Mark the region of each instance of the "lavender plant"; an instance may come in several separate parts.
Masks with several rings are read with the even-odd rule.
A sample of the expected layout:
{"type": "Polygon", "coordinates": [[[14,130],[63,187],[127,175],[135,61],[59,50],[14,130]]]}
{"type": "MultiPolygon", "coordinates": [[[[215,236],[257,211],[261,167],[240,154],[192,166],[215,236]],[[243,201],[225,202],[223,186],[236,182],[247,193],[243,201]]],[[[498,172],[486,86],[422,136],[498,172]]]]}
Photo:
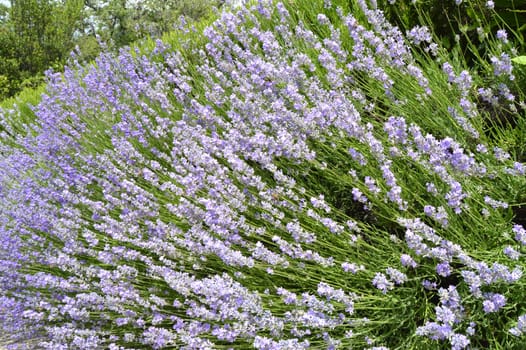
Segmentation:
{"type": "MultiPolygon", "coordinates": [[[[487,80],[451,60],[421,27],[406,35],[364,2],[295,0],[291,3],[260,2],[222,14],[197,40],[190,28],[181,31],[177,44],[159,40],[149,52],[123,49],[118,55],[102,54],[92,66],[73,65],[61,75],[50,74],[46,93],[34,110],[35,122],[14,131],[9,113],[3,113],[0,176],[1,237],[0,321],[16,348],[32,337],[45,349],[165,349],[231,349],[442,348],[493,347],[520,348],[524,341],[523,260],[526,229],[513,219],[513,208],[521,205],[525,168],[495,125],[489,133],[485,114],[474,104],[487,80]]],[[[513,67],[508,64],[506,46],[488,62],[504,84],[513,78],[513,67]]]]}

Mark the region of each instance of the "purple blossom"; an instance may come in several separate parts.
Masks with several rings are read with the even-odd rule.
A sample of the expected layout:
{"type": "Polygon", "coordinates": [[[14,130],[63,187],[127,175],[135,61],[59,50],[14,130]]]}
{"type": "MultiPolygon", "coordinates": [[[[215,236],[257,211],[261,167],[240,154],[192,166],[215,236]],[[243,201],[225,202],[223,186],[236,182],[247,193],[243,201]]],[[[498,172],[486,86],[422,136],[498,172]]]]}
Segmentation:
{"type": "Polygon", "coordinates": [[[526,231],[522,225],[519,225],[517,224],[513,226],[512,231],[514,234],[515,232],[515,240],[516,240],[522,245],[526,245],[526,231]]]}
{"type": "Polygon", "coordinates": [[[506,84],[500,83],[497,88],[498,88],[498,92],[501,97],[502,97],[507,101],[511,102],[515,101],[515,97],[508,86],[506,84]]]}
{"type": "Polygon", "coordinates": [[[296,304],[297,300],[297,295],[281,287],[280,287],[278,288],[277,289],[277,294],[281,296],[282,296],[283,299],[285,304],[289,305],[292,304],[296,304]]]}
{"type": "Polygon", "coordinates": [[[411,256],[407,254],[402,254],[400,259],[401,261],[402,266],[407,267],[416,268],[417,266],[417,264],[411,256]]]}
{"type": "Polygon", "coordinates": [[[485,313],[491,313],[496,312],[500,309],[506,305],[506,299],[503,295],[499,294],[491,294],[488,296],[486,296],[486,298],[483,302],[483,309],[485,313]]]}
{"type": "MultiPolygon", "coordinates": [[[[437,189],[435,184],[433,183],[427,183],[426,186],[426,190],[430,193],[434,195],[438,195],[438,189],[437,189]]],[[[427,209],[430,210],[431,210],[431,208],[427,209]]]]}
{"type": "Polygon", "coordinates": [[[354,200],[361,203],[366,204],[369,202],[368,198],[357,188],[353,188],[351,192],[354,200]]]}
{"type": "Polygon", "coordinates": [[[289,222],[286,226],[287,231],[292,235],[293,239],[297,242],[311,243],[315,241],[317,239],[316,238],[315,234],[305,231],[297,221],[291,221],[293,222],[289,222]]]}
{"type": "Polygon", "coordinates": [[[512,335],[519,337],[526,333],[526,314],[518,317],[517,324],[516,326],[511,328],[509,331],[512,335]]]}
{"type": "Polygon", "coordinates": [[[367,163],[367,161],[365,157],[358,151],[353,148],[349,148],[349,153],[353,159],[359,163],[360,165],[365,166],[367,163]]]}
{"type": "Polygon", "coordinates": [[[317,198],[312,197],[310,200],[311,200],[311,204],[312,204],[314,208],[318,208],[323,209],[326,213],[330,213],[331,210],[330,207],[325,201],[324,195],[320,194],[317,198]]]}
{"type": "Polygon", "coordinates": [[[452,345],[452,350],[457,350],[464,349],[469,346],[470,342],[470,341],[465,335],[459,334],[453,334],[450,339],[451,347],[452,345]]]}
{"type": "Polygon", "coordinates": [[[385,295],[388,291],[393,289],[394,287],[394,283],[388,279],[386,275],[382,273],[376,273],[374,279],[373,277],[372,283],[376,288],[382,291],[385,295]]]}
{"type": "MultiPolygon", "coordinates": [[[[300,349],[325,342],[328,348],[350,345],[334,337],[350,324],[354,304],[362,301],[347,290],[333,272],[341,267],[350,286],[368,273],[359,260],[371,256],[372,286],[385,294],[409,279],[402,271],[385,265],[388,248],[376,246],[383,235],[383,221],[394,223],[393,208],[408,216],[397,221],[406,229],[405,244],[425,263],[438,260],[437,273],[445,277],[453,272],[448,262],[458,261],[464,266],[460,272],[474,296],[484,298],[483,309],[490,313],[506,306],[506,295],[482,293],[482,288],[494,283],[514,283],[522,276],[522,268],[477,262],[444,235],[457,234],[446,230],[449,212],[477,214],[466,206],[471,175],[485,181],[484,165],[477,162],[465,144],[450,137],[439,139],[396,115],[383,122],[375,117],[384,103],[371,101],[367,83],[374,80],[399,113],[405,108],[399,94],[405,78],[418,82],[420,92],[432,93],[426,75],[406,42],[432,43],[429,29],[415,26],[406,36],[387,22],[380,11],[370,10],[364,0],[359,2],[368,23],[335,9],[346,28],[334,25],[325,13],[316,17],[331,37],[322,38],[299,20],[295,28],[285,5],[260,2],[252,8],[218,14],[222,18],[203,31],[205,44],[186,42],[182,53],[159,41],[150,55],[124,49],[116,54],[102,54],[94,65],[65,70],[64,74],[50,75],[47,93],[35,109],[36,121],[20,135],[9,139],[5,133],[13,131],[0,111],[1,136],[10,141],[0,144],[0,229],[3,249],[0,253],[0,320],[10,335],[45,333],[44,348],[117,348],[133,343],[139,347],[205,349],[221,344],[242,342],[260,349],[300,349]],[[327,203],[320,190],[300,187],[311,177],[310,169],[321,170],[319,184],[335,181],[350,189],[352,198],[368,207],[369,212],[351,219],[338,203],[327,203]],[[403,193],[420,174],[430,194],[403,193]],[[349,159],[334,163],[330,160],[347,148],[349,159]],[[406,155],[414,170],[418,176],[404,173],[406,155]],[[260,277],[275,287],[260,291],[260,277]],[[421,208],[431,219],[417,219],[421,208]],[[268,25],[274,15],[279,23],[268,25]],[[364,80],[354,81],[357,72],[364,80]]],[[[416,333],[436,340],[449,340],[453,348],[464,348],[470,341],[452,330],[464,317],[460,294],[453,285],[443,289],[425,279],[422,286],[440,297],[435,322],[426,322],[416,333]]],[[[469,122],[478,116],[472,95],[473,79],[466,70],[457,76],[447,62],[442,70],[461,93],[450,113],[461,127],[472,135],[469,122]]],[[[508,88],[500,85],[491,91],[479,90],[482,99],[514,101],[508,88]]],[[[512,76],[504,56],[492,61],[497,76],[512,76]]],[[[359,326],[368,321],[352,319],[356,334],[373,344],[359,326]]],[[[403,267],[416,268],[417,264],[408,253],[399,257],[403,267]]],[[[518,242],[526,242],[524,228],[513,227],[518,242]]],[[[505,203],[488,198],[486,204],[504,208],[505,203]]],[[[395,252],[404,242],[392,234],[395,252]]],[[[478,154],[493,170],[495,160],[478,154]]],[[[514,174],[524,174],[524,167],[514,163],[514,174]]],[[[364,328],[374,330],[376,319],[364,328]]],[[[496,159],[507,160],[495,150],[496,159]]]]}
{"type": "MultiPolygon", "coordinates": [[[[462,95],[465,96],[469,93],[469,91],[473,84],[473,81],[471,76],[469,72],[465,70],[462,70],[458,76],[459,77],[455,77],[454,81],[458,87],[461,92],[462,95]]],[[[470,106],[469,110],[470,110],[475,107],[471,106],[470,106]]],[[[469,115],[472,113],[465,113],[469,115]]]]}
{"type": "Polygon", "coordinates": [[[511,259],[513,260],[517,260],[520,258],[521,254],[511,246],[507,246],[503,248],[503,253],[511,259]]]}
{"type": "Polygon", "coordinates": [[[457,318],[454,311],[447,307],[443,306],[437,306],[435,309],[436,316],[436,320],[441,323],[447,325],[452,326],[455,322],[457,318]]]}
{"type": "Polygon", "coordinates": [[[389,266],[386,270],[386,272],[390,279],[397,285],[403,284],[403,283],[407,281],[407,277],[405,274],[398,270],[394,268],[390,267],[389,266]]]}
{"type": "Polygon", "coordinates": [[[437,208],[434,207],[430,205],[425,205],[424,208],[424,213],[428,216],[434,219],[444,227],[448,227],[448,215],[445,209],[441,206],[437,208]]]}
{"type": "Polygon", "coordinates": [[[453,335],[453,331],[450,325],[443,325],[439,323],[435,322],[425,322],[427,323],[423,326],[418,327],[416,331],[416,335],[426,336],[433,340],[444,340],[448,338],[453,335]]]}
{"type": "Polygon", "coordinates": [[[380,193],[381,190],[380,189],[376,184],[376,180],[369,176],[366,176],[364,179],[364,183],[368,188],[371,193],[376,194],[380,193]]]}
{"type": "Polygon", "coordinates": [[[508,208],[508,203],[492,199],[491,197],[487,196],[484,197],[484,202],[489,205],[495,209],[500,208],[504,208],[504,209],[508,208]]]}
{"type": "Polygon", "coordinates": [[[476,148],[477,152],[484,154],[488,152],[488,150],[486,146],[482,144],[477,144],[476,148]]]}
{"type": "Polygon", "coordinates": [[[344,272],[349,272],[353,274],[356,274],[358,271],[365,270],[365,267],[362,265],[358,265],[354,263],[351,263],[345,262],[341,264],[341,266],[344,272]]]}
{"type": "Polygon", "coordinates": [[[450,184],[451,188],[450,191],[447,193],[445,197],[448,201],[448,205],[454,209],[455,213],[460,214],[462,211],[462,200],[467,197],[467,194],[463,192],[462,187],[460,183],[456,181],[454,181],[450,184]]]}
{"type": "Polygon", "coordinates": [[[461,303],[461,298],[459,292],[455,286],[450,285],[447,289],[441,288],[437,291],[440,299],[440,303],[454,310],[459,311],[463,310],[461,303]]]}
{"type": "Polygon", "coordinates": [[[401,144],[405,144],[407,141],[407,134],[406,130],[407,128],[406,123],[404,118],[391,116],[384,125],[384,131],[386,131],[391,142],[401,144]]]}
{"type": "Polygon", "coordinates": [[[523,163],[515,162],[513,164],[513,169],[509,169],[508,173],[514,175],[525,175],[526,173],[526,167],[523,163]]]}
{"type": "Polygon", "coordinates": [[[481,294],[480,287],[482,286],[482,282],[480,277],[474,272],[472,271],[467,271],[465,270],[460,272],[464,280],[467,284],[469,287],[471,293],[476,296],[480,296],[481,294]]]}
{"type": "Polygon", "coordinates": [[[439,275],[445,277],[449,276],[452,272],[450,265],[446,262],[441,262],[443,263],[439,263],[436,267],[436,270],[439,275]]]}
{"type": "Polygon", "coordinates": [[[432,41],[432,37],[428,27],[424,26],[416,26],[411,29],[411,30],[407,32],[407,36],[411,41],[414,45],[418,45],[423,42],[425,42],[429,43],[432,41]]]}
{"type": "Polygon", "coordinates": [[[471,336],[475,335],[475,331],[476,323],[474,322],[470,322],[469,326],[466,329],[466,334],[471,336]]]}
{"type": "Polygon", "coordinates": [[[435,290],[437,288],[437,284],[438,283],[427,280],[423,280],[422,283],[422,285],[425,289],[430,290],[435,290]]]}
{"type": "Polygon", "coordinates": [[[450,83],[455,82],[456,78],[456,76],[454,70],[452,66],[449,62],[445,62],[442,67],[442,70],[447,74],[448,78],[448,80],[450,83]]]}
{"type": "Polygon", "coordinates": [[[330,23],[328,18],[323,14],[318,14],[317,19],[320,24],[324,25],[328,25],[330,23]]]}
{"type": "Polygon", "coordinates": [[[512,74],[513,68],[512,64],[511,59],[508,54],[502,53],[499,57],[493,56],[489,58],[493,66],[494,74],[496,77],[505,76],[510,80],[514,80],[514,75],[512,74]]]}
{"type": "Polygon", "coordinates": [[[507,33],[505,29],[501,29],[497,31],[496,34],[497,39],[501,41],[502,43],[507,44],[508,42],[508,38],[507,33]]]}

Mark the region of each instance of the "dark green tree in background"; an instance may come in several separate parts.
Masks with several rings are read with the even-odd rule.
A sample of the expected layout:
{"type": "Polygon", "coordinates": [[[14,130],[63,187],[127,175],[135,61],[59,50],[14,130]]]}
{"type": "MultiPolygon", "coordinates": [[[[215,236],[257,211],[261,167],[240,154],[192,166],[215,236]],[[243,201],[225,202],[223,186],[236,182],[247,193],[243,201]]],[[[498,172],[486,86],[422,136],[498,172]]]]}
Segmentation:
{"type": "Polygon", "coordinates": [[[42,83],[45,70],[52,68],[60,70],[66,62],[72,50],[79,46],[81,60],[88,61],[96,57],[100,50],[99,42],[104,42],[106,48],[114,49],[127,45],[147,36],[159,36],[173,29],[181,15],[193,20],[198,20],[210,12],[212,7],[218,4],[216,0],[10,0],[10,6],[0,5],[0,100],[14,95],[24,88],[36,86],[42,83]]]}
{"type": "Polygon", "coordinates": [[[2,5],[0,9],[1,20],[0,25],[0,99],[16,94],[22,88],[39,84],[42,79],[42,74],[47,68],[61,66],[74,46],[74,36],[81,28],[83,9],[82,0],[10,0],[10,6],[2,5]]]}
{"type": "Polygon", "coordinates": [[[213,6],[219,3],[214,0],[141,0],[137,1],[121,0],[84,0],[86,11],[85,15],[87,28],[90,33],[97,33],[103,41],[107,42],[111,41],[114,46],[119,47],[129,44],[145,36],[159,36],[173,29],[180,16],[184,16],[192,20],[198,20],[207,14],[213,6]]]}

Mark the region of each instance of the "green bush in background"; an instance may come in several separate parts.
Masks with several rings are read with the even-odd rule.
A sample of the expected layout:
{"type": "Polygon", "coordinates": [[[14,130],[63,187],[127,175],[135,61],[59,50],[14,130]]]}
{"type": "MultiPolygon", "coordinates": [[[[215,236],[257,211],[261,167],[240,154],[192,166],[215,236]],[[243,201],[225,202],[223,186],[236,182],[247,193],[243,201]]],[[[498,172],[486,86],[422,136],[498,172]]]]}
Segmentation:
{"type": "Polygon", "coordinates": [[[144,0],[137,2],[122,0],[27,0],[21,1],[11,0],[9,6],[0,4],[0,100],[14,96],[25,88],[34,88],[43,82],[44,71],[51,68],[60,72],[73,50],[78,47],[76,59],[86,63],[95,59],[102,50],[115,50],[147,37],[158,37],[174,29],[182,15],[190,21],[195,21],[205,17],[211,13],[213,7],[220,4],[214,0],[144,0]]]}
{"type": "Polygon", "coordinates": [[[520,50],[524,51],[525,45],[526,23],[526,0],[497,0],[493,1],[481,0],[468,1],[456,0],[379,0],[378,4],[385,12],[390,21],[405,31],[423,23],[427,24],[446,49],[453,49],[456,42],[469,49],[475,48],[476,52],[465,51],[467,61],[473,63],[473,56],[484,56],[489,48],[485,39],[489,35],[493,35],[502,28],[508,31],[509,37],[520,50]]]}

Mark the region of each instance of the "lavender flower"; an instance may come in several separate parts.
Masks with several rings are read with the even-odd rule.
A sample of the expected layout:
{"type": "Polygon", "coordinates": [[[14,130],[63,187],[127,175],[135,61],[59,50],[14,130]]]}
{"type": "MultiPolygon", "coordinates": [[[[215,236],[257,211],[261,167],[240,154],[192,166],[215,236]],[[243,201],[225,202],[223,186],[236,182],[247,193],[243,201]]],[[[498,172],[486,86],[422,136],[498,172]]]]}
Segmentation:
{"type": "Polygon", "coordinates": [[[500,309],[506,305],[506,299],[503,295],[495,293],[496,294],[491,294],[486,296],[486,298],[483,303],[483,309],[485,313],[491,313],[496,312],[500,309]]]}
{"type": "Polygon", "coordinates": [[[376,273],[374,279],[373,277],[372,283],[377,289],[381,290],[383,294],[386,294],[390,289],[391,291],[394,287],[394,283],[388,279],[386,275],[382,273],[376,273]]]}
{"type": "Polygon", "coordinates": [[[480,286],[481,288],[482,284],[481,278],[477,275],[477,274],[472,271],[462,271],[461,274],[464,279],[464,280],[468,285],[471,293],[476,296],[481,296],[480,286]]]}
{"type": "Polygon", "coordinates": [[[446,262],[441,262],[443,263],[439,263],[436,267],[436,270],[439,275],[445,277],[449,276],[452,272],[450,265],[446,262]]]}
{"type": "MultiPolygon", "coordinates": [[[[510,156],[494,148],[495,157],[468,152],[477,143],[465,142],[464,136],[477,138],[479,113],[472,100],[513,103],[515,98],[504,84],[472,90],[483,81],[466,70],[457,75],[448,62],[441,67],[452,87],[447,126],[437,138],[435,125],[419,126],[410,111],[416,100],[426,108],[444,96],[428,78],[434,76],[414,53],[414,45],[429,44],[424,50],[438,53],[428,28],[417,26],[405,35],[385,19],[382,12],[360,0],[361,15],[355,16],[325,0],[323,13],[312,18],[319,28],[288,12],[293,4],[261,1],[251,7],[222,12],[199,41],[182,37],[182,52],[158,40],[150,53],[126,48],[115,54],[101,54],[94,65],[67,68],[63,74],[50,74],[46,94],[34,109],[35,122],[16,131],[0,110],[0,291],[0,323],[12,339],[43,335],[42,348],[123,349],[128,347],[206,349],[229,343],[264,349],[361,347],[385,341],[378,329],[394,324],[375,288],[398,299],[396,285],[410,286],[408,275],[387,264],[399,253],[401,266],[411,269],[412,282],[434,262],[437,274],[445,277],[453,273],[453,260],[470,292],[423,279],[424,295],[438,294],[434,321],[426,321],[416,333],[461,349],[470,345],[466,336],[456,333],[466,317],[463,303],[481,302],[484,312],[493,313],[512,303],[512,293],[492,294],[485,292],[494,284],[514,284],[522,275],[521,268],[495,263],[474,260],[459,244],[470,237],[471,222],[481,211],[470,191],[479,187],[484,194],[489,176],[512,178],[524,174],[523,166],[506,161],[510,156]],[[355,307],[362,313],[374,309],[371,321],[353,316],[355,307]],[[443,134],[451,130],[465,131],[462,137],[443,134]],[[394,233],[400,225],[405,231],[404,240],[394,233]],[[387,109],[398,116],[382,114],[387,109]]],[[[500,84],[514,77],[505,54],[491,60],[500,84]]],[[[518,225],[513,228],[517,242],[526,245],[526,232],[518,225]]],[[[486,205],[505,208],[507,202],[486,197],[486,205]]],[[[490,141],[478,153],[495,145],[490,141]]],[[[504,254],[517,256],[510,248],[504,254]]]]}
{"type": "Polygon", "coordinates": [[[448,201],[448,205],[454,209],[455,213],[460,214],[462,211],[462,200],[467,197],[467,194],[462,191],[462,187],[460,183],[456,181],[455,181],[451,183],[451,190],[447,193],[445,197],[448,201]]]}
{"type": "MultiPolygon", "coordinates": [[[[438,191],[435,184],[433,183],[427,183],[426,186],[426,190],[430,193],[434,195],[437,195],[438,193],[438,191]]],[[[431,208],[427,209],[430,210],[431,210],[431,208]]]]}
{"type": "Polygon", "coordinates": [[[470,341],[465,335],[459,334],[453,334],[451,337],[450,341],[452,348],[452,350],[457,350],[464,349],[469,346],[470,342],[470,341]]]}
{"type": "Polygon", "coordinates": [[[519,337],[526,333],[526,315],[522,315],[518,317],[517,324],[516,326],[511,328],[509,331],[512,335],[519,337]]]}
{"type": "Polygon", "coordinates": [[[403,283],[407,281],[407,276],[403,273],[400,271],[394,268],[388,267],[386,270],[386,272],[390,279],[397,285],[403,284],[403,283]]]}
{"type": "Polygon", "coordinates": [[[522,245],[526,245],[526,231],[522,225],[519,225],[517,224],[513,226],[512,231],[514,234],[515,232],[515,240],[516,240],[522,245]]]}
{"type": "Polygon", "coordinates": [[[507,246],[503,248],[503,253],[511,259],[513,260],[517,260],[520,258],[521,254],[511,246],[507,246]]]}
{"type": "Polygon", "coordinates": [[[501,53],[500,57],[492,56],[490,59],[493,66],[494,71],[494,75],[498,77],[503,76],[507,77],[510,81],[516,79],[512,73],[513,68],[512,64],[511,59],[507,53],[501,53]]]}
{"type": "Polygon", "coordinates": [[[453,335],[453,331],[451,327],[447,325],[442,325],[438,323],[434,322],[426,322],[426,324],[417,328],[416,335],[426,336],[433,340],[443,340],[447,339],[453,335]]]}
{"type": "Polygon", "coordinates": [[[389,138],[393,143],[404,144],[407,142],[407,134],[406,130],[407,126],[404,118],[399,118],[391,116],[385,124],[384,129],[387,133],[389,138]]]}
{"type": "Polygon", "coordinates": [[[501,29],[497,31],[496,35],[497,39],[499,39],[502,43],[507,44],[508,42],[508,38],[506,30],[502,29],[501,29]]]}
{"type": "Polygon", "coordinates": [[[416,268],[417,266],[417,264],[410,255],[406,254],[402,254],[400,259],[401,261],[402,266],[407,267],[416,268]]]}
{"type": "Polygon", "coordinates": [[[508,208],[508,203],[503,202],[501,201],[495,200],[488,196],[486,196],[484,197],[484,201],[487,205],[488,204],[495,209],[500,207],[505,209],[508,208]]]}
{"type": "Polygon", "coordinates": [[[359,271],[361,271],[365,270],[365,267],[362,265],[358,265],[354,263],[351,263],[345,262],[341,264],[341,266],[344,272],[349,272],[353,274],[355,274],[359,271]]]}
{"type": "Polygon", "coordinates": [[[448,215],[444,207],[440,207],[436,208],[432,206],[428,205],[424,205],[424,213],[428,216],[434,219],[444,227],[448,227],[448,215]]]}
{"type": "Polygon", "coordinates": [[[425,289],[430,290],[435,290],[437,288],[437,284],[438,283],[427,280],[423,280],[425,281],[422,281],[422,285],[425,289]]]}
{"type": "Polygon", "coordinates": [[[475,334],[475,330],[476,324],[475,322],[470,322],[468,327],[466,329],[466,334],[472,336],[475,334]]]}
{"type": "Polygon", "coordinates": [[[435,308],[436,316],[436,320],[442,323],[443,324],[448,325],[450,326],[454,324],[457,318],[454,311],[447,307],[443,306],[439,306],[435,308]]]}
{"type": "Polygon", "coordinates": [[[431,34],[428,27],[424,26],[415,26],[407,33],[407,37],[411,40],[414,45],[418,45],[424,42],[430,43],[432,40],[431,34]]]}

